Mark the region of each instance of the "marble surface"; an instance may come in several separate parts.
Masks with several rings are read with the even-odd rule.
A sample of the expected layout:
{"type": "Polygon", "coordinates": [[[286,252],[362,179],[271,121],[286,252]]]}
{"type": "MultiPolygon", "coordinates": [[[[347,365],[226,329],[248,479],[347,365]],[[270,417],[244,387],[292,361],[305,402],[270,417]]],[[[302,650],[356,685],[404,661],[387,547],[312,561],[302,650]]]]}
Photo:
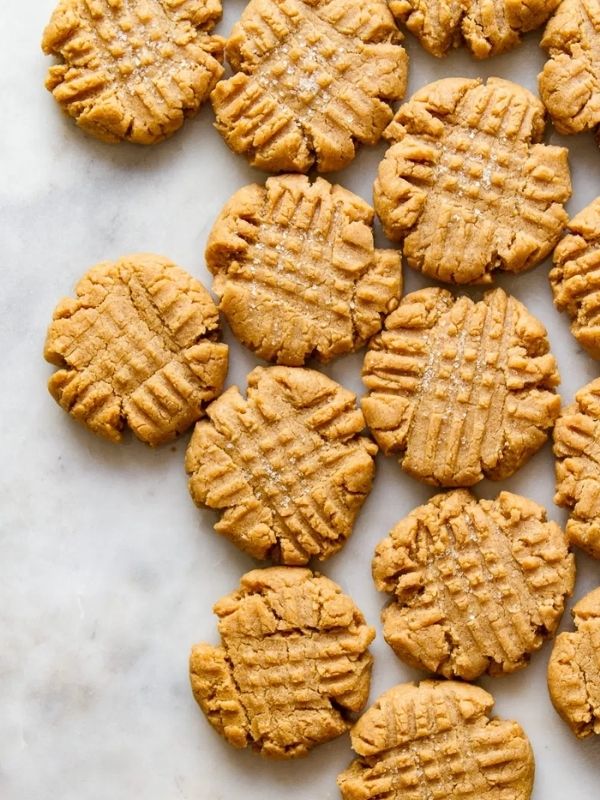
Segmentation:
{"type": "MultiPolygon", "coordinates": [[[[42,84],[48,61],[39,50],[39,38],[55,0],[4,0],[0,11],[2,100],[0,208],[3,276],[0,321],[3,357],[0,424],[2,431],[0,570],[0,796],[5,800],[96,800],[128,798],[216,800],[337,799],[335,776],[351,759],[348,738],[342,737],[298,763],[269,763],[249,752],[235,752],[212,731],[194,704],[187,681],[187,655],[193,641],[217,641],[211,603],[237,585],[238,577],[254,563],[212,532],[213,514],[196,510],[188,496],[182,460],[188,436],[154,452],[130,438],[120,447],[97,439],[67,417],[45,391],[51,369],[41,357],[46,326],[57,299],[70,292],[81,273],[94,262],[141,249],[166,254],[209,284],[203,258],[204,243],[217,212],[235,189],[262,176],[229,152],[212,126],[208,108],[170,141],[151,149],[105,146],[85,136],[60,114],[42,84]]],[[[551,647],[545,646],[527,670],[507,678],[482,681],[497,697],[497,713],[519,719],[531,738],[538,763],[534,800],[596,800],[600,776],[600,740],[578,743],[554,713],[547,695],[544,672],[551,647]]],[[[383,640],[377,620],[383,601],[370,580],[370,559],[375,544],[400,517],[433,493],[404,475],[394,461],[379,457],[377,482],[345,550],[325,564],[322,570],[350,592],[378,632],[371,699],[393,684],[417,676],[396,659],[383,640]]],[[[566,399],[598,373],[598,365],[582,353],[569,333],[567,319],[553,310],[546,264],[527,274],[498,280],[546,323],[562,375],[561,395],[566,399]]],[[[438,62],[409,40],[411,91],[442,75],[501,75],[535,88],[535,77],[543,62],[536,33],[510,55],[479,64],[460,52],[438,62]]],[[[569,211],[581,210],[600,190],[600,156],[590,135],[564,140],[549,131],[549,141],[570,146],[574,189],[569,211]]],[[[550,516],[563,523],[566,515],[552,505],[554,467],[548,446],[504,486],[548,505],[550,516]]],[[[335,178],[367,199],[383,147],[364,150],[353,165],[335,178]]],[[[360,354],[336,362],[326,371],[360,394],[360,354]]],[[[227,335],[233,358],[228,382],[245,386],[245,376],[256,361],[227,335]]],[[[579,554],[576,599],[600,583],[600,565],[579,554]]],[[[238,0],[228,0],[221,32],[227,32],[243,6],[238,0]]],[[[476,494],[492,498],[501,487],[487,482],[477,487],[476,494]]],[[[424,285],[418,275],[406,273],[407,290],[424,285]]]]}

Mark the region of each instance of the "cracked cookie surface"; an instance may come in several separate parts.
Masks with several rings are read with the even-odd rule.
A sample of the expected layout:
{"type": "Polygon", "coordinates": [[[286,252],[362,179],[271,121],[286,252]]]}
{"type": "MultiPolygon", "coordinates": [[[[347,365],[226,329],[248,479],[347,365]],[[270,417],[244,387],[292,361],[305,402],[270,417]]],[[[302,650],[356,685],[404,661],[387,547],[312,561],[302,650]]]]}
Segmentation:
{"type": "Polygon", "coordinates": [[[549,52],[549,58],[539,76],[540,95],[558,132],[564,134],[573,134],[600,127],[600,0],[562,0],[547,26],[540,45],[549,52]]]}
{"type": "Polygon", "coordinates": [[[482,59],[508,51],[520,43],[522,34],[540,27],[556,8],[560,0],[474,0],[440,0],[434,3],[424,0],[390,0],[390,9],[396,18],[406,24],[408,29],[416,36],[427,51],[437,57],[444,57],[451,48],[465,44],[476,58],[482,59]]]}
{"type": "Polygon", "coordinates": [[[211,96],[218,129],[231,149],[248,157],[252,165],[271,172],[307,172],[313,165],[322,172],[341,169],[353,160],[357,143],[375,144],[393,115],[389,104],[404,97],[407,76],[407,55],[400,43],[402,37],[384,0],[366,0],[358,4],[342,0],[250,0],[227,43],[226,55],[236,74],[218,83],[211,96]]]}
{"type": "Polygon", "coordinates": [[[571,331],[578,341],[592,357],[600,360],[600,196],[570,220],[566,236],[558,243],[553,255],[553,267],[549,276],[554,296],[555,306],[561,311],[566,310],[572,321],[571,331]]]}
{"type": "Polygon", "coordinates": [[[50,68],[45,85],[66,113],[70,115],[83,130],[101,140],[111,142],[126,140],[139,144],[153,144],[168,137],[180,128],[186,118],[196,113],[222,75],[223,39],[209,34],[221,16],[221,0],[61,0],[44,32],[42,47],[45,52],[58,57],[62,62],[50,68]]]}
{"type": "Polygon", "coordinates": [[[354,603],[332,580],[298,567],[274,567],[253,571],[242,577],[239,589],[216,604],[214,610],[219,619],[220,646],[194,645],[190,659],[190,677],[194,696],[212,726],[236,748],[252,747],[266,757],[291,758],[304,756],[315,746],[339,736],[350,727],[350,714],[361,710],[368,698],[372,660],[368,647],[375,635],[354,603]]]}
{"type": "Polygon", "coordinates": [[[91,430],[113,441],[120,441],[125,424],[143,441],[156,446],[169,440],[190,426],[203,415],[205,405],[220,393],[227,372],[228,347],[218,341],[218,312],[209,294],[199,282],[167,259],[151,254],[136,254],[111,262],[104,262],[91,269],[76,286],[76,298],[63,299],[56,308],[47,336],[44,354],[47,361],[59,367],[49,380],[49,390],[62,407],[91,430]]]}
{"type": "Polygon", "coordinates": [[[319,372],[299,367],[255,368],[248,377],[247,399],[233,386],[207,409],[208,420],[200,422],[195,429],[186,456],[190,492],[196,504],[219,510],[221,517],[214,529],[255,558],[272,560],[285,564],[306,564],[312,556],[322,560],[340,549],[350,534],[356,517],[372,486],[376,446],[368,437],[359,435],[365,426],[363,414],[356,406],[355,395],[319,372]]]}
{"type": "Polygon", "coordinates": [[[358,348],[381,329],[383,316],[397,307],[401,288],[401,262],[397,251],[375,249],[373,238],[373,210],[362,199],[338,185],[333,185],[319,177],[312,185],[304,175],[291,175],[269,178],[264,186],[255,184],[242,188],[229,200],[212,229],[206,251],[207,266],[215,277],[213,289],[220,298],[220,305],[237,339],[264,359],[287,365],[302,365],[313,355],[323,362],[358,348]]]}
{"type": "Polygon", "coordinates": [[[556,710],[578,738],[584,738],[593,734],[600,735],[600,587],[587,595],[575,605],[572,612],[576,628],[576,632],[564,632],[557,637],[548,666],[548,684],[551,700],[556,710]]]}
{"type": "Polygon", "coordinates": [[[569,509],[570,515],[565,529],[570,541],[595,558],[600,559],[600,379],[596,379],[577,392],[574,403],[563,409],[556,423],[554,431],[554,454],[556,458],[556,493],[554,499],[555,504],[569,509]]]}
{"type": "Polygon", "coordinates": [[[547,520],[546,511],[532,500],[504,491],[494,501],[478,500],[465,489],[436,496],[404,518],[376,548],[373,564],[373,574],[377,590],[392,594],[392,600],[382,613],[385,639],[399,657],[412,666],[451,678],[474,680],[484,673],[495,675],[510,673],[527,665],[531,654],[554,634],[574,585],[575,565],[564,534],[556,524],[547,520]]]}
{"type": "Polygon", "coordinates": [[[343,800],[447,800],[458,797],[471,800],[528,800],[532,793],[534,774],[534,758],[528,739],[518,722],[489,717],[494,703],[492,696],[479,687],[453,681],[424,681],[419,684],[398,685],[381,695],[373,706],[369,708],[351,730],[351,746],[358,756],[346,770],[337,777],[343,800]]]}
{"type": "Polygon", "coordinates": [[[386,321],[384,331],[371,340],[363,366],[363,381],[370,393],[361,403],[369,429],[385,454],[398,454],[402,468],[411,475],[430,484],[444,486],[471,486],[485,477],[497,480],[509,477],[543,445],[560,409],[560,399],[554,390],[560,381],[554,357],[550,354],[545,328],[520,302],[500,289],[486,293],[482,301],[475,303],[468,297],[455,297],[445,289],[429,288],[407,295],[386,321]]]}
{"type": "Polygon", "coordinates": [[[541,143],[545,128],[544,110],[540,100],[521,86],[499,78],[491,78],[483,85],[479,79],[447,78],[425,86],[400,108],[383,135],[392,143],[379,167],[374,187],[374,206],[389,239],[403,243],[403,254],[411,267],[435,279],[458,284],[491,282],[494,269],[519,273],[541,262],[553,249],[569,217],[562,206],[572,194],[566,149],[541,143]]]}

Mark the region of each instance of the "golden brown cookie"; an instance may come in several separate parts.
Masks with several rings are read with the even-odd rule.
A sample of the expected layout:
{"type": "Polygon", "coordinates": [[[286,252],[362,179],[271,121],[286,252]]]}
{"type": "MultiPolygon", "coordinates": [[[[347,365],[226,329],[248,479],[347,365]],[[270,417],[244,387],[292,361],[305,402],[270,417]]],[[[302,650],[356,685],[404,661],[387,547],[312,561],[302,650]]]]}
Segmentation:
{"type": "Polygon", "coordinates": [[[559,134],[573,134],[600,126],[600,0],[563,0],[547,25],[541,44],[549,53],[549,58],[539,76],[540,95],[559,134]]]}
{"type": "Polygon", "coordinates": [[[522,34],[542,26],[561,0],[460,0],[443,0],[433,3],[428,0],[390,0],[389,5],[395,17],[406,24],[409,30],[417,37],[428,52],[437,57],[444,57],[450,49],[465,44],[476,58],[482,59],[508,51],[520,43],[522,34]]]}
{"type": "Polygon", "coordinates": [[[591,356],[600,360],[600,196],[570,220],[568,227],[568,233],[558,244],[553,254],[554,267],[550,272],[550,280],[554,296],[554,303],[560,311],[566,310],[572,320],[571,331],[575,337],[591,356]]]}
{"type": "Polygon", "coordinates": [[[528,739],[518,723],[489,717],[494,701],[491,695],[479,687],[452,681],[424,681],[419,684],[398,685],[381,695],[373,706],[366,711],[351,731],[352,748],[358,755],[347,770],[339,775],[338,782],[344,800],[453,800],[529,800],[532,791],[534,776],[534,758],[528,739]]]}
{"type": "Polygon", "coordinates": [[[221,0],[60,0],[44,33],[42,44],[44,52],[58,57],[62,63],[49,68],[46,85],[62,108],[88,133],[106,142],[125,140],[140,144],[153,144],[169,136],[179,129],[186,118],[196,113],[222,74],[223,39],[209,34],[221,16],[221,0]]]}
{"type": "Polygon", "coordinates": [[[76,299],[66,298],[57,305],[47,336],[44,354],[47,361],[59,367],[49,380],[49,390],[62,407],[91,430],[113,441],[119,441],[126,423],[138,438],[152,445],[162,444],[185,430],[204,414],[205,405],[220,393],[227,372],[228,347],[218,341],[218,311],[203,285],[163,256],[136,254],[111,262],[103,262],[91,269],[76,286],[76,299]]]}
{"type": "Polygon", "coordinates": [[[485,673],[496,675],[509,673],[526,666],[532,653],[554,634],[574,585],[575,565],[564,534],[556,524],[547,520],[546,511],[532,500],[504,491],[494,501],[478,500],[465,489],[436,496],[403,519],[377,547],[373,562],[373,575],[377,589],[391,594],[393,598],[382,614],[385,639],[398,655],[411,666],[445,676],[473,680],[485,673]]]}
{"type": "Polygon", "coordinates": [[[380,165],[374,187],[375,208],[389,239],[403,242],[403,252],[410,266],[437,280],[462,284],[491,282],[493,270],[520,272],[539,263],[552,251],[569,217],[562,206],[570,196],[571,188],[566,149],[541,143],[545,126],[543,105],[531,92],[511,82],[492,77],[483,85],[479,79],[447,78],[425,86],[401,107],[383,135],[392,143],[380,165]]]}
{"type": "Polygon", "coordinates": [[[375,635],[354,603],[334,582],[309,570],[296,567],[275,567],[250,572],[242,577],[238,590],[220,600],[213,608],[219,619],[220,646],[194,645],[190,659],[190,677],[194,696],[212,726],[236,748],[250,747],[263,755],[280,759],[304,756],[315,746],[339,736],[350,727],[349,713],[360,711],[368,698],[372,660],[368,647],[375,635]]]}
{"type": "Polygon", "coordinates": [[[206,252],[207,266],[215,277],[213,289],[221,299],[220,306],[238,340],[264,359],[287,365],[302,365],[313,355],[323,362],[358,348],[381,329],[383,316],[397,307],[401,288],[401,258],[395,250],[375,250],[372,231],[373,211],[362,199],[343,188],[319,177],[312,185],[306,176],[289,174],[268,179],[265,186],[254,184],[242,188],[229,200],[212,229],[206,252]]]}
{"type": "Polygon", "coordinates": [[[588,594],[575,605],[572,612],[576,628],[576,632],[564,632],[557,637],[548,666],[548,684],[551,700],[556,710],[578,738],[585,738],[593,733],[600,735],[600,587],[588,594]]]}
{"type": "Polygon", "coordinates": [[[554,430],[554,452],[556,459],[556,486],[555,503],[570,510],[566,531],[571,542],[584,550],[594,558],[600,558],[600,379],[596,379],[577,392],[574,403],[562,410],[554,430]]]}
{"type": "Polygon", "coordinates": [[[357,144],[375,144],[392,116],[390,102],[403,98],[406,86],[408,60],[404,48],[398,44],[402,39],[385,0],[364,0],[360,4],[342,0],[250,0],[227,43],[226,55],[236,74],[219,82],[211,96],[217,120],[216,126],[233,152],[244,154],[254,166],[273,172],[287,171],[306,172],[314,165],[322,172],[341,169],[353,160],[357,144]]]}
{"type": "Polygon", "coordinates": [[[359,435],[365,426],[363,414],[356,406],[355,395],[318,371],[288,367],[255,368],[248,377],[247,400],[233,386],[207,409],[207,419],[196,426],[186,457],[190,492],[196,504],[219,510],[222,516],[215,526],[216,531],[256,558],[269,559],[285,564],[306,564],[312,556],[323,560],[340,549],[351,533],[355,518],[372,486],[376,446],[368,437],[359,435]]]}
{"type": "Polygon", "coordinates": [[[371,340],[364,362],[363,380],[370,394],[361,401],[367,424],[385,454],[397,454],[404,471],[430,484],[444,486],[471,486],[485,477],[500,480],[510,476],[541,447],[560,410],[560,400],[554,391],[559,381],[555,359],[550,353],[545,327],[517,300],[499,289],[487,293],[479,303],[435,287],[408,294],[385,322],[385,330],[371,340]]]}

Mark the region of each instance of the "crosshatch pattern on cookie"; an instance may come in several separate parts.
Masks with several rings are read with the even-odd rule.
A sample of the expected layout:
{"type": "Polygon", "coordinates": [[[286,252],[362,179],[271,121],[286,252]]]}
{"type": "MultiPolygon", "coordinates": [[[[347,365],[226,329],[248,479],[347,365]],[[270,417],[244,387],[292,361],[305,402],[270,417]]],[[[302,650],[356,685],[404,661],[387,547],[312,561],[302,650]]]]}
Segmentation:
{"type": "Polygon", "coordinates": [[[253,571],[243,577],[238,591],[220,600],[213,609],[219,618],[220,647],[201,644],[193,646],[190,661],[190,677],[194,696],[213,727],[237,748],[250,746],[264,755],[275,758],[293,758],[306,755],[314,746],[339,736],[350,727],[350,714],[361,710],[368,697],[372,660],[368,647],[375,635],[352,600],[331,580],[305,569],[280,567],[253,571]]]}
{"type": "Polygon", "coordinates": [[[374,458],[377,448],[369,438],[359,435],[364,427],[364,416],[355,404],[356,396],[319,372],[291,367],[255,368],[248,378],[247,400],[242,397],[237,387],[230,388],[206,410],[209,420],[196,426],[186,457],[190,491],[195,503],[219,510],[222,515],[214,528],[252,556],[288,564],[306,564],[312,556],[321,560],[339,550],[351,533],[355,518],[371,488],[374,476],[374,458]]]}
{"type": "Polygon", "coordinates": [[[372,229],[373,209],[359,197],[320,178],[312,184],[304,175],[287,175],[269,179],[265,186],[253,185],[243,188],[231,198],[213,227],[206,250],[207,265],[215,277],[213,288],[221,298],[220,306],[237,338],[261,357],[281,364],[301,365],[313,355],[324,361],[362,346],[368,338],[380,330],[383,316],[397,306],[401,287],[401,265],[397,251],[375,249],[372,229]]]}
{"type": "Polygon", "coordinates": [[[479,80],[451,78],[428,85],[415,94],[411,100],[400,108],[383,136],[393,142],[380,165],[374,188],[375,207],[388,238],[403,242],[403,252],[410,266],[436,279],[458,283],[489,283],[494,269],[520,272],[542,261],[551,251],[568,219],[563,206],[571,192],[566,149],[539,143],[545,130],[543,105],[530,92],[510,82],[492,77],[484,86],[479,80]]]}
{"type": "Polygon", "coordinates": [[[558,525],[547,520],[546,511],[536,503],[514,494],[503,491],[495,501],[479,500],[463,489],[436,496],[401,521],[377,547],[373,562],[373,574],[377,589],[392,594],[392,600],[382,613],[385,638],[397,655],[412,666],[445,676],[473,680],[485,672],[494,675],[509,673],[527,666],[531,654],[554,634],[574,585],[575,563],[569,552],[565,535],[558,525]]]}
{"type": "Polygon", "coordinates": [[[371,340],[363,365],[363,380],[370,394],[361,402],[369,428],[385,454],[398,454],[403,469],[425,482],[443,486],[470,486],[483,478],[502,479],[514,473],[544,442],[560,410],[560,398],[554,393],[559,380],[555,359],[550,353],[545,328],[520,302],[499,289],[488,293],[478,304],[466,297],[455,298],[446,290],[429,288],[407,295],[386,321],[384,331],[371,340]]]}
{"type": "Polygon", "coordinates": [[[209,34],[221,16],[221,0],[61,0],[44,33],[42,47],[46,53],[58,56],[64,62],[49,69],[46,85],[60,105],[84,130],[102,140],[114,142],[124,139],[141,144],[151,144],[169,136],[181,126],[186,117],[194,114],[222,75],[223,39],[209,34]]]}
{"type": "Polygon", "coordinates": [[[247,154],[254,166],[271,171],[306,171],[314,164],[322,172],[340,169],[354,159],[356,142],[374,144],[393,115],[388,102],[402,98],[406,87],[407,59],[405,51],[398,43],[402,39],[384,0],[369,0],[359,4],[336,0],[251,0],[227,44],[227,57],[237,74],[219,83],[211,95],[218,129],[234,152],[247,154]]]}

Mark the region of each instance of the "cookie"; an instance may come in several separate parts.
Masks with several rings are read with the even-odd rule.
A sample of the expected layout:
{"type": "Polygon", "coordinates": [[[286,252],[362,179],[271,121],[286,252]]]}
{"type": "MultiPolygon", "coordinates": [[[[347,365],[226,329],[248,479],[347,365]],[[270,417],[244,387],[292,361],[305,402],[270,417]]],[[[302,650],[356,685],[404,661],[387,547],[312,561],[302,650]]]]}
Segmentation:
{"type": "Polygon", "coordinates": [[[338,185],[333,185],[319,177],[313,184],[303,175],[290,174],[268,179],[265,185],[252,184],[241,189],[229,200],[212,229],[206,252],[207,266],[215,277],[213,289],[221,299],[220,306],[238,340],[262,358],[285,365],[300,366],[314,355],[323,362],[358,348],[381,329],[383,316],[397,307],[401,288],[401,258],[396,251],[375,249],[373,238],[373,209],[360,198],[338,185]]]}
{"type": "Polygon", "coordinates": [[[362,412],[356,407],[354,394],[319,372],[304,368],[280,367],[255,368],[248,377],[247,398],[242,397],[237,387],[232,387],[207,409],[208,419],[196,425],[186,456],[190,492],[196,504],[218,510],[221,516],[214,529],[255,558],[296,565],[306,564],[312,556],[323,560],[339,550],[351,533],[356,516],[371,488],[374,476],[374,458],[377,448],[369,438],[359,435],[365,424],[362,412]]]}
{"type": "Polygon", "coordinates": [[[366,711],[351,731],[352,748],[359,757],[337,778],[343,800],[453,800],[459,798],[476,800],[529,800],[532,791],[534,776],[534,757],[528,740],[518,722],[489,717],[494,701],[491,695],[479,687],[452,681],[424,681],[419,684],[398,685],[381,695],[373,706],[366,711]]]}
{"type": "Polygon", "coordinates": [[[571,542],[581,548],[594,558],[600,559],[600,379],[596,379],[578,391],[574,403],[562,410],[554,430],[554,452],[556,459],[556,492],[553,502],[570,510],[570,516],[566,526],[566,532],[571,542]]]}
{"type": "Polygon", "coordinates": [[[551,700],[557,712],[569,726],[578,738],[585,738],[593,734],[600,734],[600,587],[588,594],[575,605],[572,612],[576,628],[576,632],[564,632],[557,637],[548,666],[548,684],[551,700]]]}
{"type": "Polygon", "coordinates": [[[377,589],[392,595],[392,601],[382,612],[385,639],[399,657],[412,666],[451,678],[474,680],[484,673],[495,675],[510,673],[526,666],[532,653],[554,634],[574,585],[575,565],[564,534],[556,524],[548,521],[545,509],[534,502],[515,494],[503,492],[494,500],[478,500],[464,489],[436,496],[400,521],[377,547],[373,562],[373,575],[377,589]]]}
{"type": "Polygon", "coordinates": [[[600,315],[597,310],[600,288],[600,205],[599,196],[569,222],[567,235],[557,245],[553,257],[554,266],[549,275],[556,307],[561,311],[566,310],[572,320],[571,331],[578,341],[592,357],[600,359],[600,315]]]}
{"type": "Polygon", "coordinates": [[[549,59],[538,77],[540,94],[558,132],[564,134],[573,134],[596,128],[600,125],[600,0],[562,0],[547,26],[540,45],[548,51],[549,59]]]}
{"type": "Polygon", "coordinates": [[[406,25],[428,52],[437,57],[446,56],[450,49],[465,44],[476,58],[483,59],[506,52],[520,43],[522,34],[533,30],[544,24],[561,0],[533,0],[527,3],[522,0],[463,0],[459,3],[448,0],[432,3],[422,0],[390,0],[390,8],[395,17],[406,25]]]}
{"type": "Polygon", "coordinates": [[[239,589],[216,604],[213,610],[219,619],[220,646],[194,645],[190,659],[190,678],[194,696],[210,723],[229,743],[238,748],[251,747],[262,755],[282,759],[305,756],[313,747],[343,734],[350,727],[350,714],[361,710],[368,698],[372,660],[368,647],[375,635],[354,603],[332,580],[299,567],[274,567],[250,572],[242,577],[239,589]]]}
{"type": "Polygon", "coordinates": [[[221,0],[60,0],[43,35],[42,46],[45,53],[56,56],[61,62],[49,69],[45,85],[62,108],[86,132],[105,142],[129,141],[140,144],[152,144],[167,138],[180,128],[186,118],[196,113],[223,73],[222,65],[224,41],[210,33],[221,16],[221,0]]]}
{"type": "Polygon", "coordinates": [[[385,0],[364,0],[360,4],[342,0],[250,0],[227,43],[226,54],[235,74],[219,82],[211,95],[217,128],[232,151],[245,155],[253,166],[272,172],[306,172],[314,165],[319,172],[338,170],[353,161],[357,144],[375,144],[393,116],[389,103],[404,97],[407,77],[407,54],[399,43],[402,39],[385,0]]]}
{"type": "Polygon", "coordinates": [[[204,414],[205,405],[220,393],[227,372],[228,347],[218,341],[218,312],[210,296],[201,284],[166,258],[149,254],[136,254],[111,262],[103,262],[91,269],[76,286],[76,299],[64,298],[56,308],[47,335],[44,354],[46,360],[60,368],[49,379],[49,390],[60,406],[94,432],[114,441],[121,439],[126,424],[140,440],[155,446],[169,440],[189,427],[204,414]]]}
{"type": "Polygon", "coordinates": [[[363,366],[363,380],[370,394],[361,401],[368,427],[385,454],[398,454],[403,470],[426,483],[443,486],[471,486],[485,477],[497,480],[509,477],[543,445],[561,407],[554,389],[560,381],[554,357],[550,354],[545,328],[518,300],[499,289],[486,293],[479,303],[434,287],[408,294],[385,322],[385,330],[371,340],[363,366]]]}
{"type": "Polygon", "coordinates": [[[392,143],[378,169],[374,190],[375,209],[390,240],[402,242],[408,265],[437,280],[459,284],[491,282],[494,269],[518,273],[540,263],[555,246],[569,217],[562,206],[572,194],[566,149],[541,143],[545,126],[543,105],[531,92],[511,82],[492,77],[484,85],[479,79],[447,78],[425,86],[400,108],[383,136],[392,143]]]}

